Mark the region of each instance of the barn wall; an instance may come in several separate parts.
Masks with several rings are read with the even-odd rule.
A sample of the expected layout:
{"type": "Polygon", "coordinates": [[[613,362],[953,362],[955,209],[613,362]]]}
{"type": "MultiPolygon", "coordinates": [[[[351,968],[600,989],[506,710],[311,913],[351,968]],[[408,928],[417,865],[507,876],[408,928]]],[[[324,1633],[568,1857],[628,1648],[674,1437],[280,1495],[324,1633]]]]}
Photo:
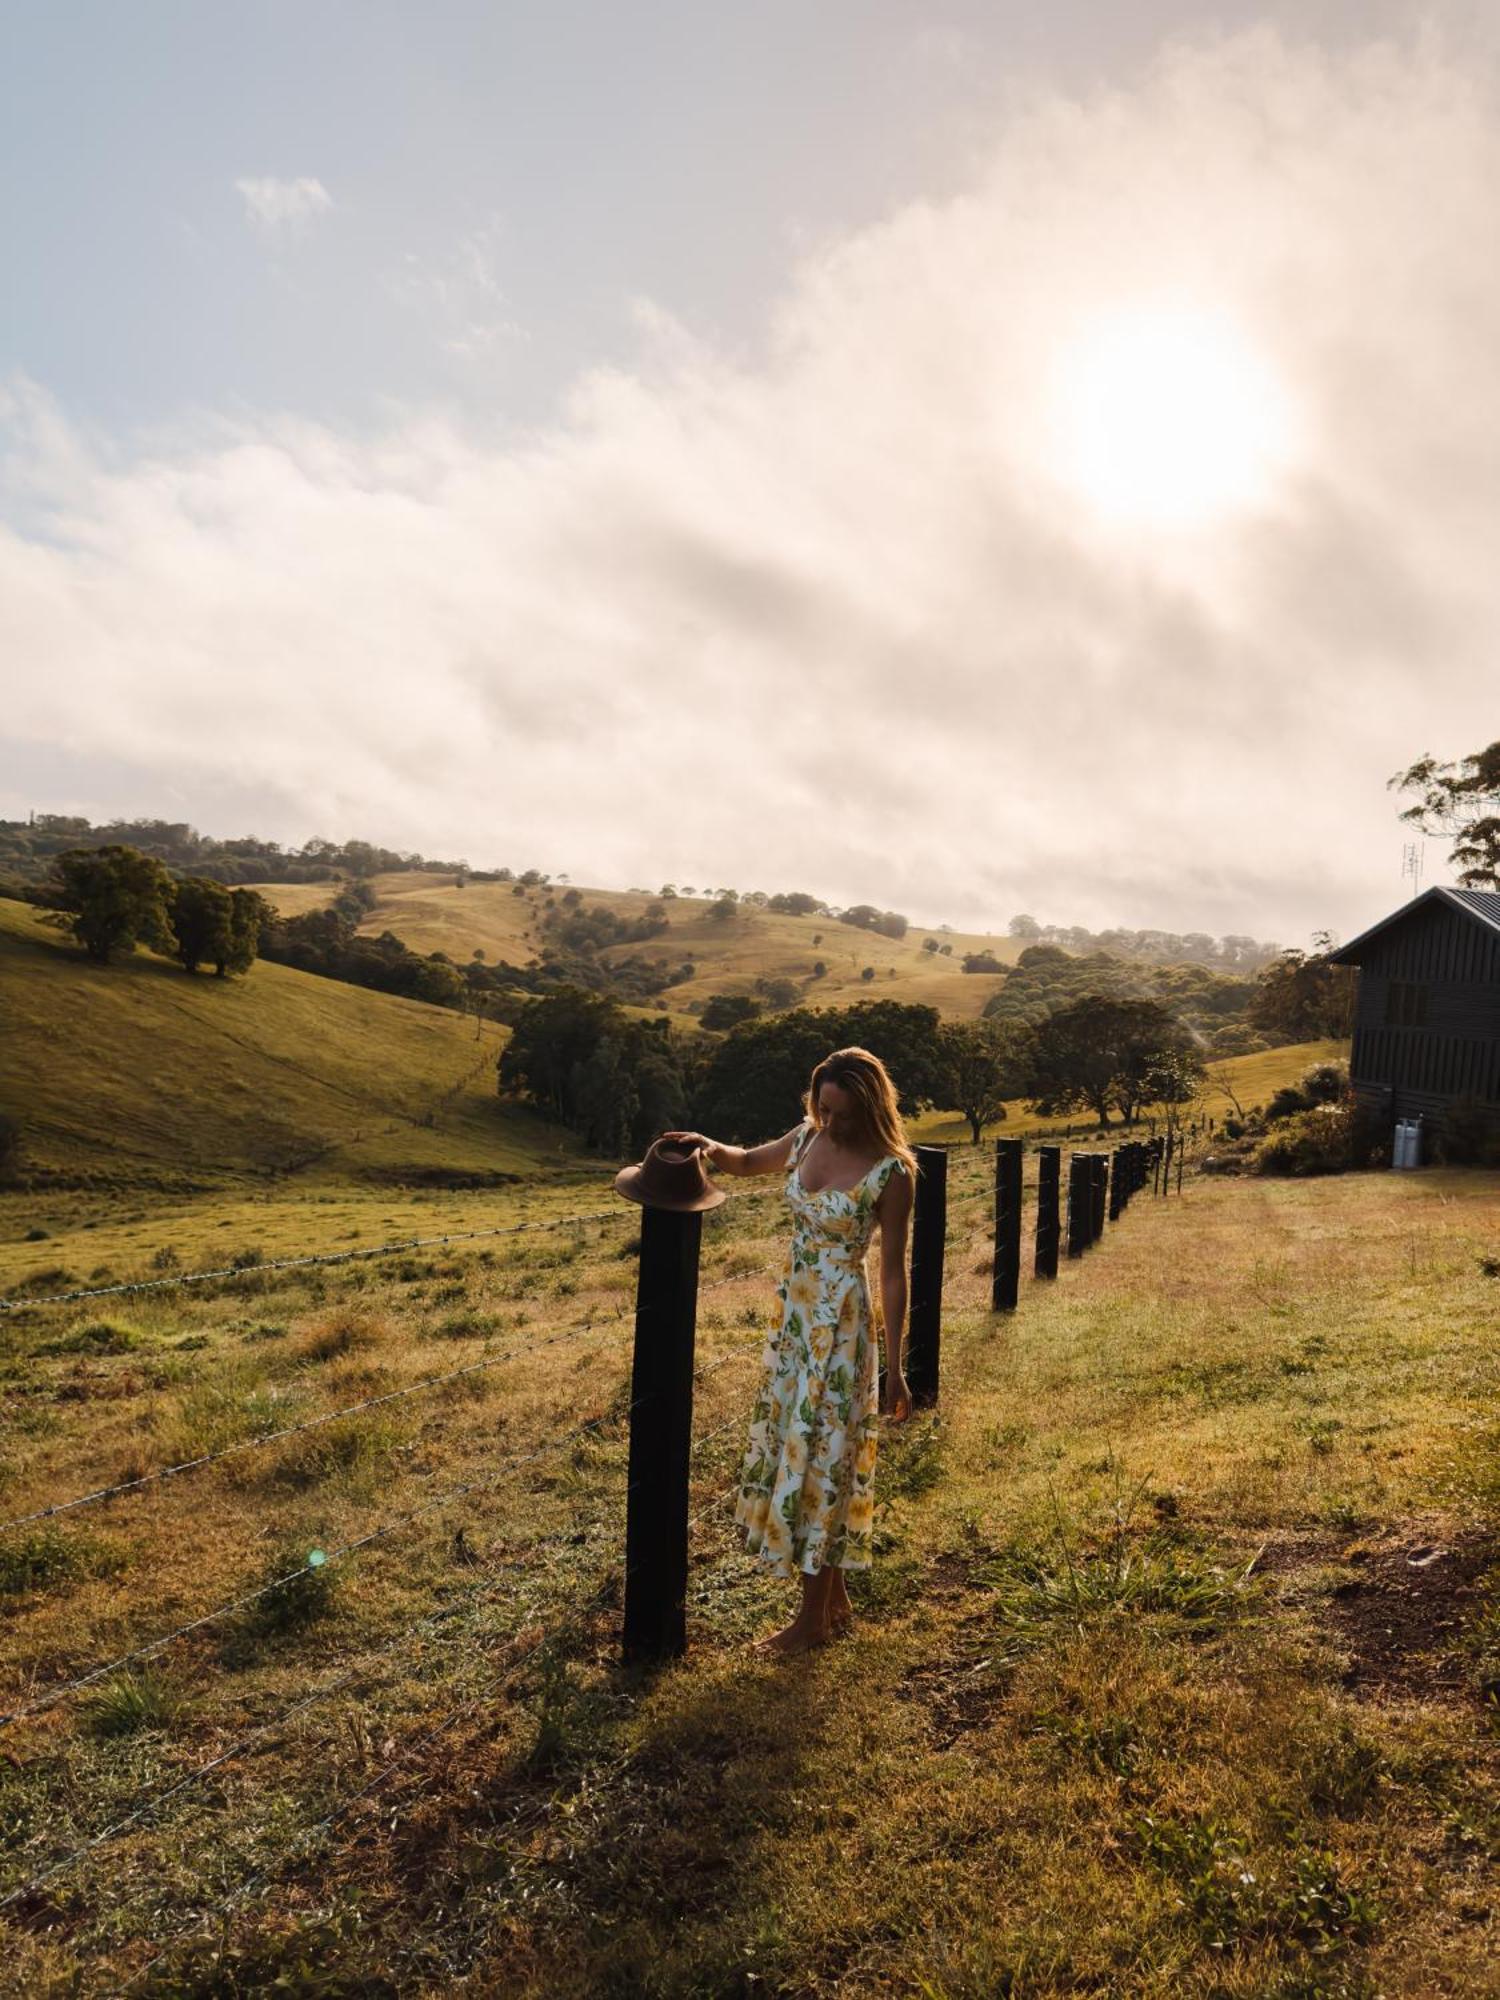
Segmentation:
{"type": "Polygon", "coordinates": [[[1393,1116],[1423,1115],[1435,1121],[1445,1104],[1462,1096],[1500,1107],[1500,934],[1446,904],[1425,905],[1372,940],[1362,953],[1350,1077],[1360,1095],[1372,1101],[1389,1089],[1393,1116]]]}

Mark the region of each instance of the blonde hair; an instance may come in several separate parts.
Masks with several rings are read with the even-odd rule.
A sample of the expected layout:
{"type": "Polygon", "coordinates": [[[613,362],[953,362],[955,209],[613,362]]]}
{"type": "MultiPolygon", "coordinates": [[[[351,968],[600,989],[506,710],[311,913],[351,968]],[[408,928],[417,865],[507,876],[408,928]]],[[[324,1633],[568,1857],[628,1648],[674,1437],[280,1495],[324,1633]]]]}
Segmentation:
{"type": "Polygon", "coordinates": [[[814,1126],[821,1130],[822,1122],[818,1108],[818,1092],[825,1081],[847,1090],[854,1100],[861,1136],[880,1150],[881,1157],[895,1155],[914,1179],[917,1169],[916,1157],[906,1137],[899,1110],[895,1085],[880,1058],[866,1049],[855,1046],[836,1050],[816,1064],[803,1103],[814,1126]]]}

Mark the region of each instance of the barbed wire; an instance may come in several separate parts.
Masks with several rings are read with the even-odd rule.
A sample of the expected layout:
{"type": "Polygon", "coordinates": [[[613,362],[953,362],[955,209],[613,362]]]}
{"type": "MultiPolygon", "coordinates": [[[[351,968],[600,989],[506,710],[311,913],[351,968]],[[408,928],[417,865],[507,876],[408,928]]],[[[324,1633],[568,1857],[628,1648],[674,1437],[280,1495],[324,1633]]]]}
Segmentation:
{"type": "MultiPolygon", "coordinates": [[[[343,1690],[369,1670],[372,1658],[377,1660],[386,1658],[409,1639],[425,1630],[430,1630],[484,1600],[499,1585],[491,1585],[488,1591],[483,1583],[471,1587],[460,1603],[427,1614],[397,1634],[374,1654],[295,1703],[278,1717],[256,1727],[239,1738],[226,1749],[184,1775],[180,1780],[155,1794],[132,1812],[76,1846],[0,1898],[0,1911],[4,1911],[32,1894],[59,1873],[151,1815],[162,1806],[217,1769],[243,1755],[245,1751],[284,1729],[288,1723],[322,1701],[343,1690]]],[[[738,1416],[692,1442],[690,1457],[715,1438],[739,1424],[743,1420],[738,1416]]],[[[737,1478],[696,1516],[691,1516],[687,1524],[689,1530],[706,1516],[738,1482],[737,1478]]],[[[732,1354],[723,1357],[701,1372],[709,1375],[734,1358],[732,1354]]],[[[638,1480],[627,1483],[622,1497],[627,1499],[642,1484],[638,1480]]],[[[599,1597],[615,1585],[616,1580],[612,1575],[594,1596],[599,1597]]],[[[501,1675],[509,1672],[534,1650],[534,1645],[521,1659],[508,1662],[501,1675]]],[[[397,1759],[372,1781],[372,1786],[396,1767],[397,1759]]],[[[438,1733],[463,1711],[455,1712],[438,1727],[438,1733]]],[[[359,1800],[361,1793],[345,1803],[338,1816],[359,1800]]],[[[574,1619],[595,1600],[589,1599],[573,1613],[574,1619]]],[[[627,1570],[619,1581],[623,1583],[634,1570],[627,1570]]],[[[474,1700],[482,1699],[490,1690],[488,1686],[474,1700]]],[[[535,1644],[540,1644],[548,1635],[543,1633],[535,1644]]],[[[633,1403],[623,1416],[639,1405],[633,1403]]],[[[306,1574],[306,1568],[291,1575],[306,1574]]],[[[313,1833],[323,1830],[321,1824],[313,1833]]],[[[526,1620],[519,1629],[525,1630],[526,1620]]],[[[331,1817],[327,1824],[335,1823],[331,1817]]]]}
{"type": "MultiPolygon", "coordinates": [[[[267,1582],[180,1625],[172,1631],[64,1683],[10,1712],[0,1714],[0,1731],[46,1711],[74,1693],[161,1654],[182,1637],[215,1624],[294,1584],[299,1578],[320,1573],[350,1554],[383,1540],[431,1514],[475,1493],[493,1490],[511,1473],[597,1433],[603,1423],[619,1424],[632,1416],[646,1398],[636,1398],[621,1410],[607,1412],[604,1417],[588,1419],[531,1452],[505,1460],[482,1477],[455,1486],[364,1535],[352,1539],[267,1582]]],[[[734,1350],[694,1372],[695,1383],[701,1383],[739,1355],[734,1350]]],[[[694,1450],[740,1421],[734,1418],[694,1444],[694,1450]]]]}
{"type": "Polygon", "coordinates": [[[28,1311],[38,1307],[60,1305],[97,1297],[134,1295],[180,1286],[212,1282],[230,1282],[285,1269],[328,1266],[475,1240],[625,1220],[628,1211],[611,1210],[400,1240],[349,1251],[264,1260],[216,1269],[30,1297],[0,1299],[0,1312],[28,1311]]]}
{"type": "MultiPolygon", "coordinates": [[[[511,1659],[478,1690],[419,1735],[409,1739],[367,1782],[294,1839],[294,1847],[302,1851],[330,1832],[394,1774],[495,1693],[548,1642],[555,1644],[617,1590],[622,1591],[638,1565],[629,1566],[617,1576],[613,1571],[557,1625],[540,1633],[523,1653],[511,1659]]],[[[235,1908],[269,1880],[274,1869],[269,1864],[256,1871],[229,1894],[172,1939],[148,1964],[130,1978],[122,1992],[135,1992],[162,1961],[208,1925],[224,1925],[235,1908]]],[[[514,1815],[508,1830],[513,1834],[541,1821],[553,1803],[550,1799],[537,1802],[526,1816],[514,1815]]],[[[686,1522],[688,1533],[718,1508],[738,1482],[730,1482],[686,1522]]],[[[635,1755],[628,1750],[610,1763],[611,1775],[627,1767],[635,1755]]],[[[298,1854],[278,1856],[276,1867],[282,1874],[298,1854]]]]}
{"type": "Polygon", "coordinates": [[[33,1511],[0,1524],[0,1534],[156,1484],[295,1437],[374,1408],[433,1389],[523,1356],[530,1356],[562,1342],[619,1322],[624,1316],[623,1306],[608,1318],[598,1315],[569,1325],[540,1339],[531,1340],[498,1354],[488,1354],[452,1370],[348,1404],[293,1425],[245,1439],[193,1459],[182,1461],[33,1511]]]}
{"type": "MultiPolygon", "coordinates": [[[[289,1426],[125,1480],[40,1508],[0,1524],[0,1534],[128,1493],[294,1437],[364,1411],[432,1389],[523,1356],[531,1356],[551,1346],[624,1319],[627,1308],[622,1304],[607,1318],[598,1313],[538,1340],[529,1340],[502,1353],[485,1355],[460,1367],[348,1405],[289,1426]]],[[[768,1263],[747,1272],[728,1273],[699,1287],[702,1294],[776,1272],[780,1266],[768,1263]]]]}

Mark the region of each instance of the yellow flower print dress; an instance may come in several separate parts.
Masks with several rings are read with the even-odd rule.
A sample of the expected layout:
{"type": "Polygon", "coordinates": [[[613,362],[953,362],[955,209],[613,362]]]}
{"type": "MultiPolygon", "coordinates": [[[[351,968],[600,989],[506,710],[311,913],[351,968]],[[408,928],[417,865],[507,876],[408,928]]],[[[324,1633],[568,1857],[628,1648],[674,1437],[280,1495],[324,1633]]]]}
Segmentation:
{"type": "Polygon", "coordinates": [[[816,1127],[805,1120],[795,1139],[785,1184],[794,1226],[786,1270],[779,1286],[780,1324],[767,1335],[734,1518],[746,1528],[746,1546],[788,1579],[831,1563],[843,1568],[870,1568],[874,1471],[878,1440],[878,1354],[864,1261],[876,1223],[875,1205],[892,1171],[907,1171],[893,1154],[877,1162],[853,1189],[808,1191],[801,1185],[800,1160],[816,1127]]]}

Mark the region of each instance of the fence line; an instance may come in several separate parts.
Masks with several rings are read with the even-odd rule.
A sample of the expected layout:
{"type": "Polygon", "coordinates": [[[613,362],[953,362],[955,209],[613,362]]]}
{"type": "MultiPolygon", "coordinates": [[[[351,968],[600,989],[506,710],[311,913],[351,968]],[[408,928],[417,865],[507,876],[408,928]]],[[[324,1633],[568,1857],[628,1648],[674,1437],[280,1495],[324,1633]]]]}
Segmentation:
{"type": "Polygon", "coordinates": [[[598,1316],[566,1326],[553,1334],[495,1354],[486,1355],[450,1371],[349,1404],[298,1423],[223,1447],[218,1451],[158,1469],[34,1511],[0,1524],[0,1534],[134,1491],[300,1435],[373,1408],[430,1390],[623,1320],[623,1306],[608,1319],[598,1316]]]}
{"type": "MultiPolygon", "coordinates": [[[[325,1552],[281,1576],[188,1621],[168,1633],[52,1689],[42,1696],[0,1716],[0,1731],[51,1708],[74,1693],[162,1653],[179,1639],[219,1622],[307,1576],[314,1575],[352,1553],[383,1540],[444,1507],[473,1494],[495,1489],[506,1476],[598,1431],[602,1422],[620,1422],[634,1415],[640,1399],[603,1419],[588,1419],[529,1453],[501,1461],[490,1473],[450,1489],[369,1532],[325,1552]]],[[[736,1356],[733,1352],[695,1372],[701,1382],[736,1356]]],[[[694,1451],[740,1421],[737,1417],[694,1444],[694,1451]]]]}
{"type": "Polygon", "coordinates": [[[625,1219],[617,1209],[590,1213],[389,1242],[356,1250],[261,1261],[216,1269],[32,1297],[0,1299],[0,1312],[28,1311],[38,1307],[72,1303],[83,1299],[138,1294],[172,1287],[210,1282],[229,1282],[284,1269],[333,1265],[475,1240],[598,1223],[617,1223],[625,1219]]]}
{"type": "MultiPolygon", "coordinates": [[[[246,1751],[280,1732],[315,1705],[346,1688],[369,1672],[372,1662],[387,1658],[415,1635],[443,1623],[484,1602],[499,1585],[478,1583],[465,1593],[462,1601],[427,1615],[397,1634],[358,1666],[336,1677],[292,1704],[277,1717],[255,1727],[225,1749],[144,1802],[133,1811],[51,1863],[0,1900],[0,1910],[7,1909],[30,1894],[62,1870],[138,1824],[213,1771],[244,1755],[246,1751]]],[[[70,1682],[0,1720],[0,1727],[49,1708],[68,1695],[142,1659],[152,1657],[180,1637],[228,1615],[273,1592],[287,1588],[296,1579],[397,1532],[408,1525],[476,1492],[492,1489],[514,1471],[596,1430],[601,1420],[595,1419],[523,1456],[429,1500],[405,1514],[337,1548],[316,1564],[311,1561],[253,1592],[192,1621],[160,1639],[70,1682]]],[[[358,1791],[341,1802],[332,1812],[299,1837],[299,1842],[315,1839],[335,1825],[413,1755],[426,1747],[463,1715],[471,1711],[550,1638],[555,1640],[577,1619],[587,1614],[609,1591],[627,1584],[644,1568],[654,1569],[660,1577],[660,1557],[655,1550],[644,1551],[640,1559],[632,1561],[627,1537],[626,1563],[620,1577],[612,1571],[599,1588],[574,1609],[569,1618],[550,1631],[543,1631],[525,1651],[508,1659],[499,1674],[431,1729],[411,1741],[358,1791]]],[[[1147,1163],[1156,1164],[1162,1151],[1159,1142],[1152,1146],[1131,1144],[1115,1154],[1110,1164],[1100,1154],[1075,1155],[1075,1171],[1078,1181],[1074,1219],[1079,1227],[1079,1245],[1097,1240],[1104,1230],[1106,1185],[1111,1196],[1123,1195],[1124,1199],[1147,1182],[1147,1163]],[[1122,1173],[1128,1177],[1128,1187],[1116,1179],[1122,1173]]],[[[370,1407],[380,1403],[492,1365],[592,1328],[597,1322],[592,1320],[558,1332],[543,1341],[496,1356],[487,1356],[443,1376],[351,1406],[349,1411],[328,1413],[325,1417],[230,1448],[219,1454],[207,1455],[203,1461],[190,1461],[182,1468],[168,1468],[141,1481],[123,1483],[121,1491],[199,1464],[287,1436],[363,1407],[370,1407]]],[[[993,1196],[988,1185],[965,1190],[946,1200],[945,1173],[934,1168],[931,1186],[919,1181],[918,1192],[919,1206],[925,1189],[928,1233],[934,1236],[932,1249],[941,1257],[941,1245],[947,1234],[947,1208],[993,1196]]],[[[686,1313],[685,1325],[690,1329],[699,1294],[731,1284],[743,1283],[776,1270],[778,1265],[765,1265],[749,1271],[729,1273],[704,1285],[696,1284],[696,1240],[694,1236],[691,1285],[680,1301],[672,1304],[670,1313],[686,1313]]],[[[595,1220],[620,1219],[617,1210],[607,1217],[566,1217],[550,1223],[525,1224],[432,1239],[428,1242],[462,1241],[481,1236],[513,1234],[529,1228],[554,1228],[595,1220]]],[[[681,1486],[676,1504],[683,1509],[679,1518],[688,1532],[714,1510],[738,1481],[733,1481],[706,1507],[690,1517],[686,1509],[687,1483],[681,1486]]],[[[649,1326],[651,1343],[666,1336],[668,1330],[658,1317],[643,1319],[644,1294],[637,1293],[637,1365],[644,1328],[649,1326]]],[[[741,1426],[742,1416],[738,1414],[692,1441],[688,1449],[689,1459],[725,1433],[741,1426]]],[[[347,1261],[360,1256],[373,1256],[426,1245],[413,1243],[384,1246],[373,1250],[345,1253],[328,1258],[313,1258],[287,1261],[314,1263],[347,1261]]],[[[696,1384],[740,1356],[737,1350],[729,1352],[705,1368],[691,1367],[683,1381],[696,1384]]],[[[251,1876],[218,1909],[217,1914],[223,1915],[271,1872],[268,1867],[251,1876]]],[[[646,1394],[635,1398],[610,1420],[632,1419],[646,1400],[660,1402],[662,1391],[658,1384],[646,1394]]],[[[44,1518],[47,1513],[64,1511],[67,1506],[86,1504],[92,1498],[105,1498],[110,1489],[103,1489],[98,1496],[87,1496],[26,1519],[44,1518]]],[[[628,1504],[645,1483],[641,1477],[628,1478],[623,1493],[628,1504]]],[[[937,1352],[935,1342],[931,1352],[932,1378],[928,1400],[937,1399],[937,1352]]],[[[200,1917],[190,1929],[166,1948],[169,1952],[200,1928],[205,1919],[200,1917]]],[[[219,1273],[205,1273],[178,1280],[164,1280],[158,1282],[202,1282],[205,1278],[226,1275],[219,1273]]],[[[625,1598],[627,1657],[629,1652],[630,1598],[628,1592],[625,1598]]],[[[933,1297],[940,1298],[940,1263],[927,1282],[939,1288],[933,1297]]],[[[699,1216],[656,1219],[683,1223],[701,1223],[699,1216]]],[[[164,1950],[132,1983],[136,1983],[167,1955],[164,1950]]],[[[1124,1205],[1109,1201],[1110,1219],[1114,1221],[1124,1205]]],[[[115,1291],[155,1288],[149,1284],[138,1288],[128,1287],[104,1288],[115,1291]]],[[[653,1304],[652,1313],[660,1315],[664,1309],[659,1299],[653,1304]]],[[[1178,1158],[1180,1188],[1181,1152],[1179,1145],[1178,1158]]],[[[280,1266],[256,1266],[249,1269],[276,1268],[280,1266]]],[[[655,1467],[647,1469],[654,1482],[655,1467]]],[[[691,1386],[685,1390],[690,1406],[691,1386]]],[[[691,1412],[683,1410],[684,1422],[691,1412]]],[[[689,1353],[692,1335],[688,1331],[689,1353]]],[[[243,1275],[243,1269],[231,1275],[243,1275]]],[[[632,1438],[636,1428],[632,1421],[632,1438]]]]}
{"type": "MultiPolygon", "coordinates": [[[[630,1573],[628,1569],[618,1576],[611,1573],[555,1627],[542,1632],[522,1653],[512,1658],[476,1692],[419,1735],[410,1739],[365,1784],[295,1838],[295,1845],[302,1849],[329,1832],[419,1752],[430,1747],[457,1722],[495,1694],[518,1668],[526,1664],[544,1644],[557,1642],[617,1589],[622,1592],[630,1573]]],[[[273,1870],[269,1865],[258,1870],[175,1937],[124,1986],[123,1993],[134,1992],[165,1958],[207,1926],[223,1924],[235,1907],[268,1882],[273,1870]]],[[[539,1822],[551,1808],[551,1798],[535,1802],[529,1814],[513,1817],[506,1831],[515,1833],[539,1822]]],[[[737,1482],[731,1482],[686,1523],[690,1531],[720,1507],[737,1482]]],[[[623,1770],[632,1760],[634,1752],[627,1751],[612,1761],[611,1771],[623,1770]]],[[[279,1858],[282,1873],[294,1856],[279,1858]]]]}
{"type": "MultiPolygon", "coordinates": [[[[225,1749],[143,1803],[140,1807],[76,1846],[0,1897],[0,1912],[28,1896],[72,1864],[153,1814],[157,1809],[217,1769],[243,1755],[245,1751],[279,1732],[294,1718],[350,1685],[368,1671],[371,1661],[387,1658],[396,1648],[425,1629],[431,1630],[480,1602],[498,1586],[473,1585],[460,1602],[428,1614],[409,1625],[356,1666],[296,1702],[277,1717],[246,1732],[225,1749]]],[[[694,1441],[694,1453],[730,1428],[737,1427],[741,1420],[737,1417],[694,1441]]],[[[706,1517],[738,1482],[737,1477],[716,1496],[715,1500],[689,1521],[689,1528],[706,1517]]],[[[573,1611],[574,1620],[618,1581],[612,1575],[595,1595],[573,1611]]],[[[502,1673],[508,1673],[535,1650],[534,1645],[527,1653],[508,1663],[502,1673]]],[[[703,1373],[711,1373],[735,1356],[724,1356],[703,1373]]],[[[360,1793],[345,1804],[346,1808],[356,1802],[360,1793]]],[[[624,1497],[628,1497],[633,1487],[627,1484],[624,1497]]],[[[535,1644],[541,1644],[548,1634],[543,1633],[535,1644]]],[[[488,1687],[475,1700],[482,1699],[488,1687]]],[[[451,1716],[439,1728],[446,1727],[451,1716]]],[[[305,1570],[291,1573],[300,1576],[305,1570]]],[[[525,1630],[526,1619],[519,1629],[525,1630]]]]}

